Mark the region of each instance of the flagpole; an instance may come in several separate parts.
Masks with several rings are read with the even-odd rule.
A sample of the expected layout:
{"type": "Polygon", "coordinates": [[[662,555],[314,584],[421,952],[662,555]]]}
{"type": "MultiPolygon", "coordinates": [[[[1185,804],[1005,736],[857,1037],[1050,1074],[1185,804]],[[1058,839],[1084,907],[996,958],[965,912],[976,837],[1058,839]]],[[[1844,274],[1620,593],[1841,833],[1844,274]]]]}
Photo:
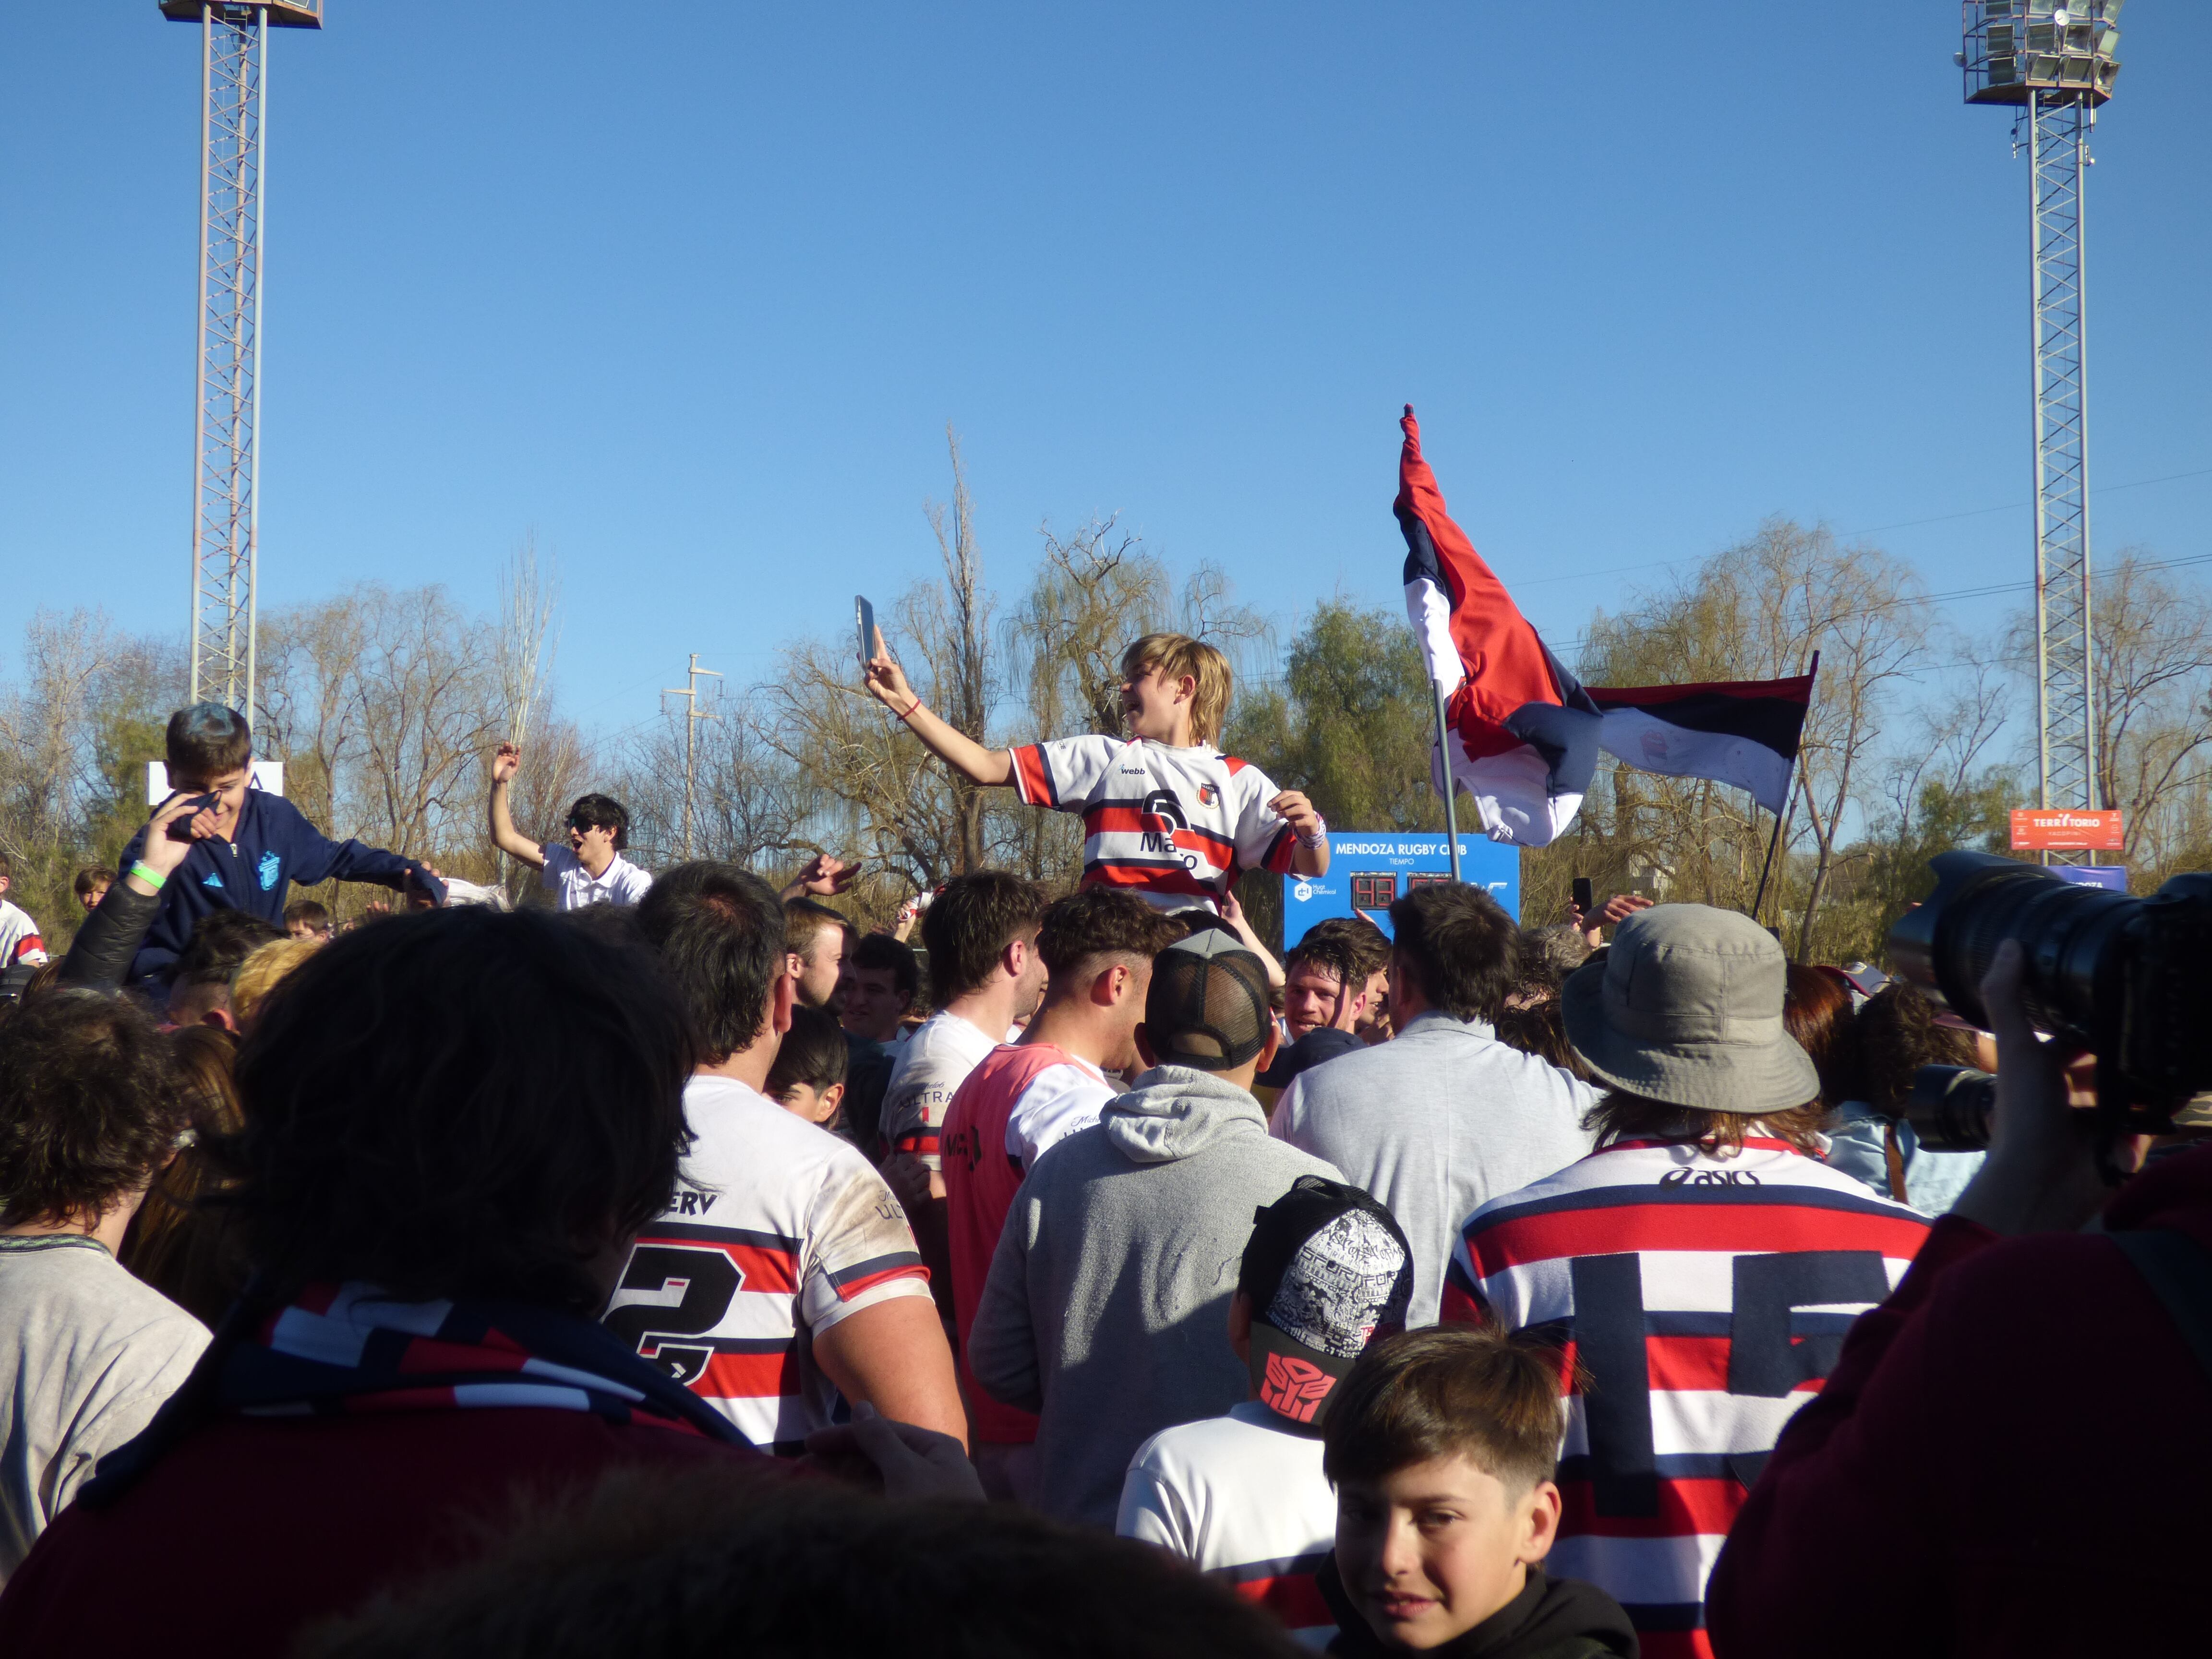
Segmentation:
{"type": "Polygon", "coordinates": [[[1450,878],[1455,884],[1462,881],[1460,851],[1457,845],[1455,817],[1455,778],[1447,744],[1449,728],[1447,724],[1445,693],[1442,682],[1431,680],[1437,732],[1437,751],[1445,817],[1450,878]]]}
{"type": "MultiPolygon", "coordinates": [[[[1758,921],[1762,914],[1764,896],[1778,848],[1784,820],[1781,811],[1772,813],[1774,820],[1752,912],[1753,920],[1758,921]]],[[[1784,800],[1786,805],[1794,776],[1795,758],[1793,756],[1790,770],[1785,778],[1784,800]]]]}
{"type": "MultiPolygon", "coordinates": [[[[1777,810],[1773,815],[1775,820],[1755,896],[1752,917],[1756,922],[1762,914],[1764,896],[1776,854],[1784,820],[1783,811],[1777,810]]],[[[1786,773],[1783,805],[1787,809],[1794,784],[1795,766],[1798,756],[1793,752],[1786,773]]],[[[1811,655],[1808,673],[1816,679],[1820,654],[1817,648],[1811,655]]],[[[1808,687],[1808,702],[1811,690],[1808,687]]]]}

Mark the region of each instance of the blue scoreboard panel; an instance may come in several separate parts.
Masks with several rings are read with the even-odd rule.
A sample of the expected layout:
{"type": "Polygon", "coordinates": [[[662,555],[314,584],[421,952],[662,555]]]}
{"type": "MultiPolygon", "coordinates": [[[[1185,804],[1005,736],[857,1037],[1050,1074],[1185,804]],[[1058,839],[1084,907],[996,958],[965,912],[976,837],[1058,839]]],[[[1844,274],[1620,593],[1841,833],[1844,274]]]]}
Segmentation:
{"type": "MultiPolygon", "coordinates": [[[[1443,833],[1331,831],[1329,873],[1319,878],[1288,873],[1282,878],[1285,950],[1293,947],[1314,923],[1330,917],[1364,915],[1389,934],[1389,906],[1417,885],[1450,880],[1449,848],[1443,833]]],[[[1485,888],[1517,921],[1520,913],[1519,849],[1464,833],[1459,842],[1462,880],[1485,888]]]]}

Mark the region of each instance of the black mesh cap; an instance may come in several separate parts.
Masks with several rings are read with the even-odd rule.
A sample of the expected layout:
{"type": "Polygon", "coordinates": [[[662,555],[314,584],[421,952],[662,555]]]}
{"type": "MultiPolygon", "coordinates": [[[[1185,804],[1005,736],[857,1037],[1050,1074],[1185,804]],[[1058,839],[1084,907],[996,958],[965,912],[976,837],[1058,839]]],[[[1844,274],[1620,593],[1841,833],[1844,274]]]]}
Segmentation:
{"type": "Polygon", "coordinates": [[[1154,957],[1146,1005],[1146,1036],[1158,1063],[1183,1066],[1207,1072],[1233,1071],[1262,1051],[1273,1023],[1264,963],[1230,933],[1208,929],[1169,945],[1154,957]]]}

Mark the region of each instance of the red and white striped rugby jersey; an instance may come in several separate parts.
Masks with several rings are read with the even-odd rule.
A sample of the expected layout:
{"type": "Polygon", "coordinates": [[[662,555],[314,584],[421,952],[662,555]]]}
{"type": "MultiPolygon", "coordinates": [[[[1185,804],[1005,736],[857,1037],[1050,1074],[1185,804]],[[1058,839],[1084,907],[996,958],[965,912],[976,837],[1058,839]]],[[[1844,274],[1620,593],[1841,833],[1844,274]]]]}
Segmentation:
{"type": "Polygon", "coordinates": [[[1322,1650],[1336,1634],[1336,1622],[1318,1587],[1316,1577],[1334,1547],[1336,1498],[1322,1471],[1322,1443],[1317,1436],[1303,1434],[1259,1401],[1246,1401],[1221,1416],[1164,1430],[1138,1449],[1126,1478],[1115,1531],[1164,1547],[1230,1586],[1240,1597],[1267,1609],[1305,1646],[1322,1650]]]}
{"type": "Polygon", "coordinates": [[[933,1012],[902,1047],[884,1097],[880,1133],[889,1151],[915,1154],[933,1171],[942,1169],[939,1141],[945,1113],[954,1094],[969,1074],[998,1046],[1000,1039],[987,1034],[948,1008],[933,1012]]]}
{"type": "Polygon", "coordinates": [[[37,924],[26,911],[8,900],[0,899],[0,969],[21,963],[41,966],[49,959],[37,924]]]}
{"type": "Polygon", "coordinates": [[[1588,1386],[1570,1394],[1559,1478],[1565,1513],[1547,1571],[1598,1584],[1627,1608],[1650,1659],[1711,1655],[1702,1618],[1705,1583],[1737,1511],[1788,1419],[1818,1391],[1853,1321],[1899,1282],[1929,1230],[1928,1219],[1774,1139],[1751,1139],[1740,1156],[1721,1158],[1681,1143],[1637,1139],[1603,1149],[1535,1183],[1486,1202],[1467,1221],[1446,1276],[1443,1318],[1553,1331],[1581,1367],[1588,1386]]]}
{"type": "Polygon", "coordinates": [[[640,1233],[603,1322],[727,1417],[759,1449],[796,1456],[807,1433],[831,1423],[837,1393],[812,1359],[812,1339],[860,1310],[898,1296],[929,1297],[928,1279],[902,1210],[878,1175],[854,1147],[732,1079],[696,1075],[685,1087],[685,1114],[695,1143],[683,1161],[674,1202],[640,1233]]]}
{"type": "Polygon", "coordinates": [[[1161,908],[1214,908],[1241,870],[1290,871],[1296,842],[1288,823],[1266,805],[1279,791],[1260,770],[1207,744],[1174,748],[1152,740],[1088,735],[1012,749],[1014,781],[1023,801],[1082,815],[1086,827],[1082,884],[1123,886],[1161,908]]]}

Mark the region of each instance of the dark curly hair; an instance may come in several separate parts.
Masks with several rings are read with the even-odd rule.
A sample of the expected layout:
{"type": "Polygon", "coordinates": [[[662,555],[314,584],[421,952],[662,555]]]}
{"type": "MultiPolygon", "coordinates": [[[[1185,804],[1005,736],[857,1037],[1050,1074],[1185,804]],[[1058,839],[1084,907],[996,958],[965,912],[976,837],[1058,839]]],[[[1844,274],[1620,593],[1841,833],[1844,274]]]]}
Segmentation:
{"type": "Polygon", "coordinates": [[[168,1160],[190,1109],[181,1096],[173,1047],[149,1015],[127,1001],[85,990],[59,989],[25,1002],[0,1021],[0,1194],[6,1194],[0,1224],[58,1224],[73,1217],[93,1220],[147,1184],[168,1160]]]}
{"type": "Polygon", "coordinates": [[[1036,945],[1056,989],[1079,969],[1100,957],[1121,956],[1150,959],[1168,945],[1187,935],[1184,925],[1129,892],[1106,886],[1091,886],[1056,900],[1045,909],[1036,945]]]}
{"type": "Polygon", "coordinates": [[[1893,979],[1860,1007],[1856,1023],[1863,1096],[1879,1113],[1900,1115],[1910,1098],[1917,1071],[1923,1065],[1976,1066],[1977,1045],[1971,1033],[1936,1024],[1941,1010],[1917,988],[1900,979],[1893,979]]]}
{"type": "Polygon", "coordinates": [[[264,1297],[286,1298],[308,1282],[366,1280],[401,1298],[512,1297],[592,1315],[604,1294],[593,1261],[667,1206],[687,1139],[681,1096],[695,1058],[688,1020],[649,952],[616,934],[596,938],[548,913],[471,907],[398,916],[328,945],[285,981],[240,1050],[237,1079],[246,1127],[224,1151],[239,1179],[234,1196],[264,1297]]]}
{"type": "Polygon", "coordinates": [[[1332,973],[1348,991],[1361,988],[1368,978],[1389,966],[1390,941],[1374,923],[1361,916],[1325,919],[1314,924],[1289,951],[1285,960],[1285,973],[1294,973],[1302,966],[1310,966],[1332,973]]]}

